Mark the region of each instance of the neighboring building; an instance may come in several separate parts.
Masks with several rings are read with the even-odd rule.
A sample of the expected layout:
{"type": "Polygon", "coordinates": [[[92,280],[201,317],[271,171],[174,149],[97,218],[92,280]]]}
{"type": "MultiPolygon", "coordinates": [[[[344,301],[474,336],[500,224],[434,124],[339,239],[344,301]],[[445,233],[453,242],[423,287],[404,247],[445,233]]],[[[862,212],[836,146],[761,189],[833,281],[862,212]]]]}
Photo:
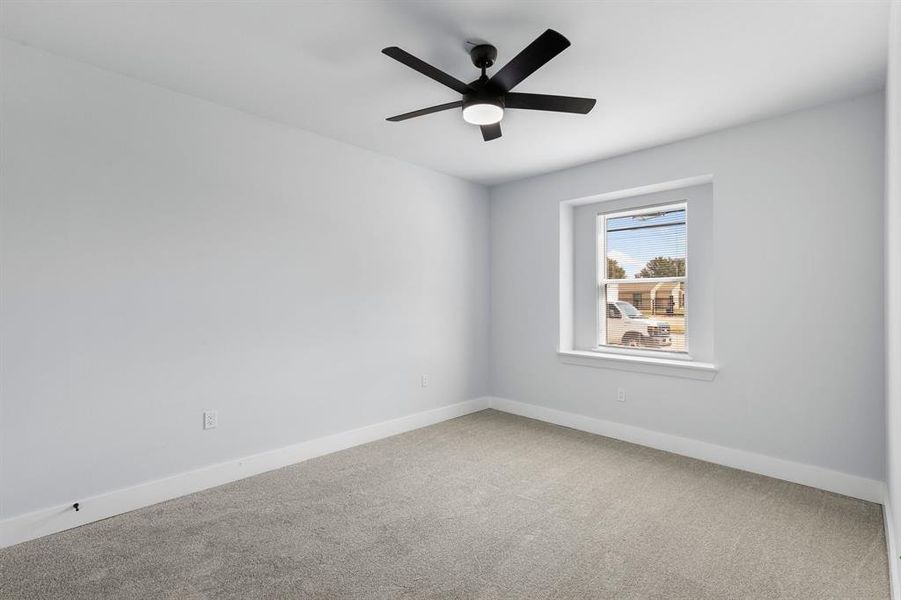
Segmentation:
{"type": "Polygon", "coordinates": [[[684,315],[685,309],[685,291],[683,282],[644,282],[638,280],[625,284],[608,284],[607,289],[607,295],[608,301],[616,300],[628,302],[644,313],[650,315],[684,315]]]}

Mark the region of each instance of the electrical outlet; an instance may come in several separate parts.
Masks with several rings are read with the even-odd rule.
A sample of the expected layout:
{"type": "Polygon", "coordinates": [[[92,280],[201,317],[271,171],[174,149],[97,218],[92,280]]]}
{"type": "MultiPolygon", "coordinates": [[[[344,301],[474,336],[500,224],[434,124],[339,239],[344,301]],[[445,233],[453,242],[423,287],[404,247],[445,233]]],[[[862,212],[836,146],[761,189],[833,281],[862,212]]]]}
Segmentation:
{"type": "Polygon", "coordinates": [[[218,423],[218,411],[214,410],[204,411],[203,416],[204,417],[203,424],[203,430],[213,429],[217,427],[218,423]]]}
{"type": "Polygon", "coordinates": [[[425,388],[429,386],[429,376],[427,375],[421,375],[421,387],[425,388]]]}
{"type": "Polygon", "coordinates": [[[617,400],[620,402],[625,402],[626,400],[626,393],[624,388],[618,388],[617,391],[617,400]]]}

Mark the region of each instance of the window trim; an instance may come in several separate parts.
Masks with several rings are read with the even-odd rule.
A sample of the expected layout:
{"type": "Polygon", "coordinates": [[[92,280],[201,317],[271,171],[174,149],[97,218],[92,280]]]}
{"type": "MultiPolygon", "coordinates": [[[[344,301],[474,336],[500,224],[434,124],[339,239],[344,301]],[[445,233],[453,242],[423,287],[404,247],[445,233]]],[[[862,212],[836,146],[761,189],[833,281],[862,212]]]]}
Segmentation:
{"type": "Polygon", "coordinates": [[[716,364],[685,359],[666,358],[658,356],[643,356],[632,353],[622,353],[569,350],[558,350],[557,354],[560,362],[571,365],[639,372],[698,380],[711,381],[716,377],[719,369],[716,364]]]}
{"type": "Polygon", "coordinates": [[[690,314],[687,308],[689,304],[689,287],[688,283],[689,269],[688,251],[687,247],[689,223],[688,198],[675,201],[670,201],[623,210],[601,211],[596,214],[595,228],[596,234],[596,258],[595,313],[597,322],[595,329],[596,338],[593,352],[601,354],[610,354],[652,358],[656,357],[679,361],[693,361],[689,344],[690,314]],[[685,351],[675,351],[626,348],[605,343],[607,318],[600,318],[602,297],[605,309],[607,301],[606,286],[612,283],[637,283],[661,283],[680,282],[684,285],[685,303],[685,351]],[[628,279],[611,279],[607,277],[607,230],[606,223],[609,218],[620,218],[657,212],[661,209],[685,210],[686,253],[685,260],[685,275],[673,277],[628,279]]]}
{"type": "MultiPolygon", "coordinates": [[[[694,212],[696,221],[701,214],[703,224],[700,231],[712,237],[704,241],[703,249],[708,252],[713,250],[712,212],[715,195],[714,177],[712,173],[703,173],[678,179],[659,181],[654,183],[615,187],[581,196],[559,199],[557,242],[558,246],[558,324],[556,352],[559,363],[594,368],[707,381],[714,381],[721,367],[714,354],[714,325],[712,313],[692,324],[693,330],[704,334],[700,346],[696,343],[697,357],[680,361],[656,357],[615,354],[608,348],[605,353],[575,348],[575,319],[576,275],[574,258],[576,254],[575,218],[578,209],[586,205],[617,202],[653,194],[672,194],[677,197],[685,197],[681,191],[697,187],[708,187],[698,205],[694,195],[689,195],[689,205],[702,206],[701,213],[694,212]]],[[[705,283],[699,292],[695,283],[693,305],[702,300],[705,306],[711,305],[712,283],[706,280],[709,275],[706,271],[702,276],[705,283]]],[[[709,259],[702,263],[712,269],[709,259]]]]}

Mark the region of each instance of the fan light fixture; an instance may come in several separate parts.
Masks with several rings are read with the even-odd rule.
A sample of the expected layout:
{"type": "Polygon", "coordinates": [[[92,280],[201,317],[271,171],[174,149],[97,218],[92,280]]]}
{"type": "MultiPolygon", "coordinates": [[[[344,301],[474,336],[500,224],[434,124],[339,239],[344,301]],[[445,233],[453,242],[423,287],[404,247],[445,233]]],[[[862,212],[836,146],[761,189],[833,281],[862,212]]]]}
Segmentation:
{"type": "Polygon", "coordinates": [[[498,105],[485,102],[481,102],[468,105],[463,108],[463,119],[470,124],[479,125],[490,125],[498,123],[502,120],[504,113],[503,108],[498,105]]]}

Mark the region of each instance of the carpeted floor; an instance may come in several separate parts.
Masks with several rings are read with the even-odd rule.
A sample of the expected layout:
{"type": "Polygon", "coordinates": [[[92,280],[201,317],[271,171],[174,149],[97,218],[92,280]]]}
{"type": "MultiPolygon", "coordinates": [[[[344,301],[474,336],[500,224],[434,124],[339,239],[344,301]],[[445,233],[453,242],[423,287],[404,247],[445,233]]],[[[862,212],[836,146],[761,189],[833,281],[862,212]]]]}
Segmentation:
{"type": "Polygon", "coordinates": [[[881,509],[878,505],[493,411],[485,411],[195,494],[0,551],[0,598],[29,599],[292,599],[475,598],[560,599],[737,599],[742,598],[887,599],[889,586],[881,509]]]}

